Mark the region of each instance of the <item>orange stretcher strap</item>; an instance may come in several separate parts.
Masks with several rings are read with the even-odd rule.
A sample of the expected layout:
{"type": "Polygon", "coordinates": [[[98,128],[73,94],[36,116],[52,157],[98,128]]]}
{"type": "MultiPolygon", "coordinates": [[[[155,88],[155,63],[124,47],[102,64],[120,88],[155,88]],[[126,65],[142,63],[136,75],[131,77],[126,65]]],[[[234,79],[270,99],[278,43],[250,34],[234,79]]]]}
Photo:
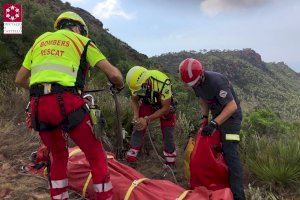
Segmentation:
{"type": "Polygon", "coordinates": [[[177,198],[175,199],[178,200],[184,200],[186,196],[187,196],[190,191],[191,193],[191,190],[187,190],[185,191],[177,198]]]}
{"type": "Polygon", "coordinates": [[[142,179],[135,180],[133,181],[126,194],[124,200],[129,200],[130,196],[134,189],[136,187],[141,183],[146,180],[150,180],[147,178],[140,178],[142,179]]]}
{"type": "MultiPolygon", "coordinates": [[[[71,157],[81,152],[81,149],[78,147],[77,147],[70,152],[69,153],[69,157],[71,157]]],[[[114,159],[114,156],[109,154],[107,154],[107,159],[114,159]]]]}
{"type": "Polygon", "coordinates": [[[75,155],[76,155],[76,154],[81,152],[81,149],[78,147],[76,147],[76,148],[72,150],[69,154],[69,157],[71,157],[75,155]]]}
{"type": "MultiPolygon", "coordinates": [[[[88,176],[88,178],[87,178],[82,191],[82,196],[85,197],[86,191],[89,184],[92,178],[92,176],[91,171],[88,176]]],[[[111,155],[107,155],[107,159],[113,159],[115,158],[111,155]]]]}
{"type": "Polygon", "coordinates": [[[87,178],[83,188],[82,191],[82,196],[85,197],[86,191],[90,181],[92,177],[92,176],[91,172],[90,172],[87,178]]]}
{"type": "MultiPolygon", "coordinates": [[[[87,188],[92,178],[92,176],[91,172],[90,172],[84,184],[84,186],[82,190],[82,196],[85,197],[87,188]]],[[[78,147],[76,147],[76,148],[72,150],[69,154],[69,157],[71,157],[81,152],[81,149],[78,147]]],[[[107,159],[113,159],[115,158],[111,155],[108,155],[107,153],[107,159]]]]}

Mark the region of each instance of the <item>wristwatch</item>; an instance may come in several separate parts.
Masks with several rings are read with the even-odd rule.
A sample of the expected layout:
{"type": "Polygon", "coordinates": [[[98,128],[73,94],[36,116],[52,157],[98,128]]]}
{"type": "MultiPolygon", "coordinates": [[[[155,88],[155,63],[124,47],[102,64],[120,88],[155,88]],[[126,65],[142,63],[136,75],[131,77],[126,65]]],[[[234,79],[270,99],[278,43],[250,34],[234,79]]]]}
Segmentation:
{"type": "Polygon", "coordinates": [[[218,126],[217,122],[213,119],[210,121],[210,124],[215,128],[219,127],[218,126]]]}

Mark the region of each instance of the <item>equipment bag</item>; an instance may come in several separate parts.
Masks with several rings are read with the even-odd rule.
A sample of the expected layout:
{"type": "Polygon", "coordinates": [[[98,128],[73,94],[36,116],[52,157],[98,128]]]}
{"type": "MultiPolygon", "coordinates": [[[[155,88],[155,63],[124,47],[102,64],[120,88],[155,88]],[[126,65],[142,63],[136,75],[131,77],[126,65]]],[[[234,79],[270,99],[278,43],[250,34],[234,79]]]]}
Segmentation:
{"type": "Polygon", "coordinates": [[[190,185],[192,189],[199,186],[204,186],[210,190],[216,190],[226,188],[230,188],[229,179],[229,174],[228,169],[222,154],[221,138],[221,134],[219,130],[216,130],[211,137],[201,135],[201,130],[196,134],[195,146],[191,155],[190,166],[190,185]]]}

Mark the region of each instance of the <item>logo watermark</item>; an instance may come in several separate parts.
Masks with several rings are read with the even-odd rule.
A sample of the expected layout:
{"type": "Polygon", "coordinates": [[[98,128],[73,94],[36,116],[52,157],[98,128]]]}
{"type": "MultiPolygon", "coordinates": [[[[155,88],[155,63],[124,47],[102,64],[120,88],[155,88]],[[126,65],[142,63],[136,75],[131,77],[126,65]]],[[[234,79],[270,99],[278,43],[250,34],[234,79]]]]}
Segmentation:
{"type": "Polygon", "coordinates": [[[22,34],[22,5],[17,3],[13,4],[9,3],[3,5],[3,12],[4,34],[22,34]]]}

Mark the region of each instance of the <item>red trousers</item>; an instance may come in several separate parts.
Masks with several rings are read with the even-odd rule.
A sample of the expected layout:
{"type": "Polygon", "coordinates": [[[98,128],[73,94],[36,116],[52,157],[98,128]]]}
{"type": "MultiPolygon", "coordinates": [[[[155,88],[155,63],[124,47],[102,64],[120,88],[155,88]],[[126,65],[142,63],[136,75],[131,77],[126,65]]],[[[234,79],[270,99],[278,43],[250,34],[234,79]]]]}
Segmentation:
{"type": "MultiPolygon", "coordinates": [[[[162,133],[163,137],[164,150],[163,153],[165,157],[166,164],[175,164],[176,154],[176,150],[174,142],[174,130],[176,123],[176,115],[173,113],[168,113],[168,114],[160,118],[161,128],[162,133]]],[[[144,130],[140,131],[134,130],[131,137],[131,149],[127,152],[126,156],[126,160],[129,162],[133,162],[137,161],[136,157],[144,142],[145,132],[147,130],[144,130]]],[[[153,106],[142,103],[139,108],[139,117],[143,117],[148,116],[154,113],[156,111],[151,107],[153,106]]]]}
{"type": "MultiPolygon", "coordinates": [[[[95,138],[89,114],[86,114],[83,120],[74,128],[68,133],[69,137],[76,143],[85,154],[87,159],[90,163],[93,182],[95,191],[97,192],[97,198],[102,200],[109,199],[112,195],[112,186],[110,182],[105,152],[100,141],[95,138]]],[[[51,154],[51,164],[50,171],[51,187],[50,191],[52,199],[68,199],[68,195],[67,191],[68,181],[66,172],[68,160],[68,151],[63,131],[59,128],[49,131],[41,131],[39,134],[43,142],[47,147],[51,154]]],[[[53,125],[59,125],[63,118],[57,99],[57,94],[52,94],[39,97],[38,106],[36,109],[35,97],[31,99],[31,106],[33,115],[38,108],[38,119],[40,122],[49,123],[53,125]]],[[[86,103],[81,96],[66,92],[62,94],[65,109],[67,114],[79,108],[86,103]]]]}

